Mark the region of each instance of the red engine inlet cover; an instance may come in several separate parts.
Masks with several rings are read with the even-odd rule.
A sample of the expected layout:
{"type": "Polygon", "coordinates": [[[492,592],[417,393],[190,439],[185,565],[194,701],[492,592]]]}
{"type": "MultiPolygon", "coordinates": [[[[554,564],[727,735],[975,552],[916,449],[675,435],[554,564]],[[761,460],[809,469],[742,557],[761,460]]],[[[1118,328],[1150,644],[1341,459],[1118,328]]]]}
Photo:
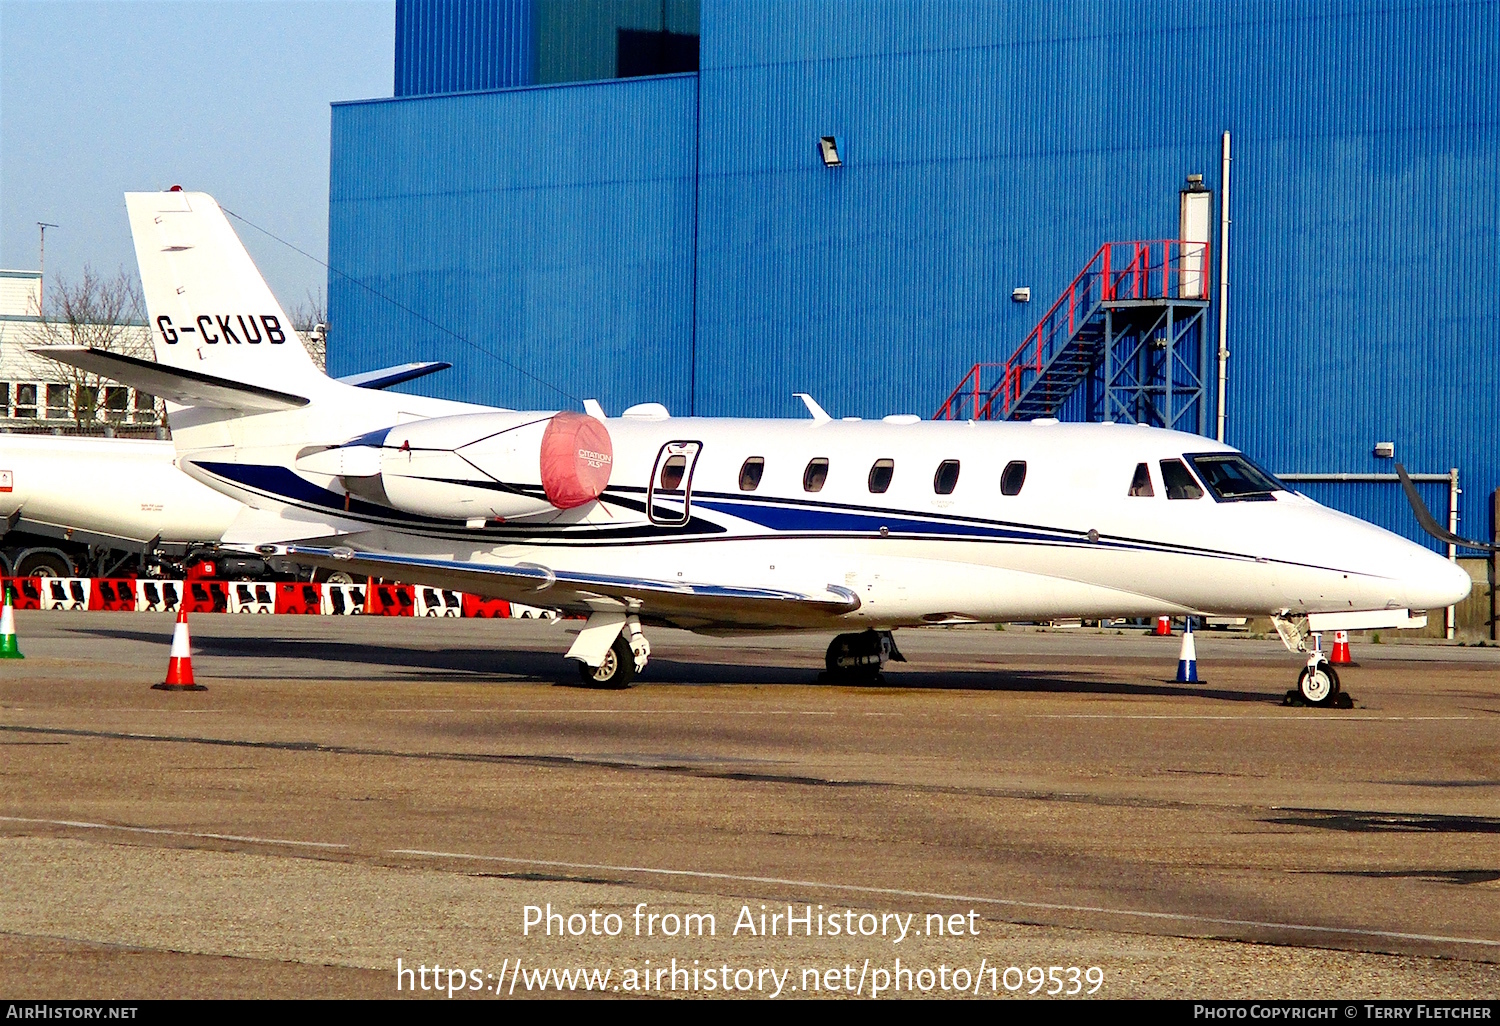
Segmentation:
{"type": "Polygon", "coordinates": [[[550,503],[560,509],[569,509],[584,505],[598,498],[608,484],[612,468],[612,443],[606,426],[593,417],[578,412],[564,411],[555,415],[548,424],[540,444],[540,471],[543,488],[550,503]]]}

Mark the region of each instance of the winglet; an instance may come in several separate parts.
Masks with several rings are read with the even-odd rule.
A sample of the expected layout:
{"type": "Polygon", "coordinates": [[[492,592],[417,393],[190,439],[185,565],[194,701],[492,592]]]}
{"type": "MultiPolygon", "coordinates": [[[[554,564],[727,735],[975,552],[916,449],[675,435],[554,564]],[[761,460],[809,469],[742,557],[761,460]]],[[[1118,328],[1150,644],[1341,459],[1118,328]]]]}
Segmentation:
{"type": "Polygon", "coordinates": [[[815,423],[829,422],[832,418],[808,393],[798,392],[793,395],[802,400],[815,423]]]}
{"type": "Polygon", "coordinates": [[[1418,493],[1402,463],[1395,463],[1395,469],[1409,503],[1420,525],[1426,533],[1447,544],[1491,552],[1500,551],[1500,546],[1463,538],[1444,529],[1433,517],[1418,493]]]}

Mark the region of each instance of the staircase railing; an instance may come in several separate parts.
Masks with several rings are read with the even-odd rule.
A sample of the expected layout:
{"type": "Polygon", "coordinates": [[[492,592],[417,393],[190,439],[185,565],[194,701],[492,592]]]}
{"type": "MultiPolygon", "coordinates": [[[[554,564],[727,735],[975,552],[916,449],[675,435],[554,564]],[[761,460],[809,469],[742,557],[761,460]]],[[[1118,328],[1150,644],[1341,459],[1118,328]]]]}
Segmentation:
{"type": "Polygon", "coordinates": [[[1004,363],[975,363],[932,419],[992,419],[1006,416],[1052,361],[1068,345],[1106,302],[1169,298],[1206,299],[1209,267],[1209,243],[1174,240],[1109,242],[1102,245],[1004,363]]]}

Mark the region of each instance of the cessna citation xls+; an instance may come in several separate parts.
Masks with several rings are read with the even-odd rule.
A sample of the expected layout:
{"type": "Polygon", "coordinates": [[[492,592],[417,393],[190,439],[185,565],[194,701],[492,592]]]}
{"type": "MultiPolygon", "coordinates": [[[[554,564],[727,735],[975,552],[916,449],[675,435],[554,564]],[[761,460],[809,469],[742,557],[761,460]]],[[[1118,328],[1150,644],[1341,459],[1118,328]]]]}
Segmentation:
{"type": "Polygon", "coordinates": [[[1332,701],[1338,681],[1308,638],[1320,629],[1417,626],[1420,611],[1455,603],[1471,588],[1467,573],[1421,547],[1289,491],[1234,449],[1196,436],[1145,427],[1095,424],[832,420],[808,397],[809,419],[795,420],[680,419],[649,403],[611,419],[591,400],[586,411],[513,411],[355,388],[327,377],[314,366],[218,205],[206,193],[129,193],[127,203],[155,344],[155,363],[81,348],[50,348],[47,355],[166,398],[181,469],[247,506],[223,539],[302,562],[561,608],[588,617],[568,654],[600,686],[624,686],[648,661],[646,629],[659,624],[718,634],[796,630],[832,633],[829,672],[859,676],[898,656],[891,631],[924,624],[1193,614],[1270,615],[1292,649],[1311,652],[1300,685],[1310,701],[1332,701]]]}

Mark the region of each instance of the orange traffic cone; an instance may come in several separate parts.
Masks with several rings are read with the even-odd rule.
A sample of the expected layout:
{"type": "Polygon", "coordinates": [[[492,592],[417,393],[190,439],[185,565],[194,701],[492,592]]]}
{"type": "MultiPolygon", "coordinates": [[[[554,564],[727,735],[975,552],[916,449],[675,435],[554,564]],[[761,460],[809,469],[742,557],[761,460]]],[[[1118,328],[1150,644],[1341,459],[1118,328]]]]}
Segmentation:
{"type": "Polygon", "coordinates": [[[1348,641],[1348,632],[1344,630],[1334,631],[1334,643],[1329,663],[1338,666],[1356,666],[1352,659],[1348,641]]]}
{"type": "Polygon", "coordinates": [[[1156,618],[1154,632],[1154,636],[1171,636],[1172,633],[1169,616],[1161,615],[1156,618]]]}
{"type": "Polygon", "coordinates": [[[168,671],[164,682],[152,685],[153,689],[176,691],[207,691],[205,686],[195,684],[191,664],[190,641],[186,609],[181,609],[178,614],[172,641],[168,671]]]}

